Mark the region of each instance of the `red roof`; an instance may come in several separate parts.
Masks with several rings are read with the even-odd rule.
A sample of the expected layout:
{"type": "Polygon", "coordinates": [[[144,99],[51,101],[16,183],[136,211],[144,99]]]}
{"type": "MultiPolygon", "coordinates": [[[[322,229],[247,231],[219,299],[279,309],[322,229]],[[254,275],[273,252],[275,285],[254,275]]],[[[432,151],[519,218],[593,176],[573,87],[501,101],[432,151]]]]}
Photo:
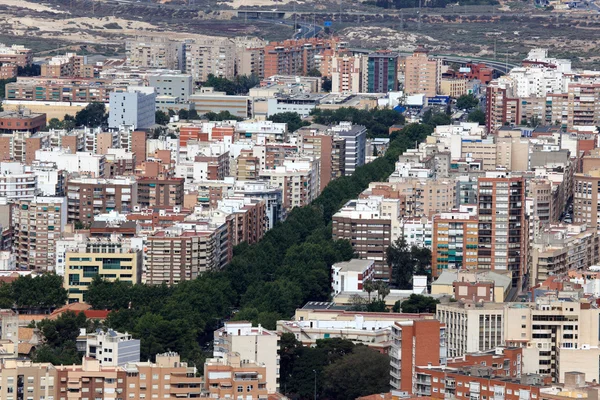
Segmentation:
{"type": "Polygon", "coordinates": [[[106,319],[110,311],[106,310],[85,310],[84,313],[87,319],[106,319]]]}

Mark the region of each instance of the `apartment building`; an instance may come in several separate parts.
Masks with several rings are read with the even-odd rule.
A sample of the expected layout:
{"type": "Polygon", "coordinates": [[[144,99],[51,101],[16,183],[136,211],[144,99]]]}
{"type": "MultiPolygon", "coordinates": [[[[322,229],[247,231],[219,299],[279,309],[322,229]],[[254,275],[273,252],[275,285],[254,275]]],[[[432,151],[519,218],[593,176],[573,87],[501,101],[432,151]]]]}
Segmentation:
{"type": "Polygon", "coordinates": [[[473,399],[481,399],[486,398],[498,400],[532,400],[542,398],[541,388],[545,385],[543,377],[539,375],[525,376],[518,375],[514,377],[498,376],[498,363],[491,366],[472,366],[459,368],[419,366],[415,369],[414,388],[414,396],[426,396],[433,399],[458,398],[468,395],[473,399]]]}
{"type": "Polygon", "coordinates": [[[542,283],[551,276],[565,276],[570,271],[579,271],[587,269],[590,265],[597,265],[600,260],[599,248],[600,244],[596,229],[589,229],[586,225],[571,224],[573,225],[549,225],[535,235],[530,243],[529,258],[531,264],[529,268],[530,274],[531,286],[542,283]]]}
{"type": "Polygon", "coordinates": [[[138,204],[137,196],[138,192],[137,181],[132,177],[122,177],[111,179],[81,177],[69,179],[66,186],[68,213],[68,222],[79,222],[85,225],[90,225],[94,220],[94,215],[106,213],[113,210],[123,213],[129,212],[134,205],[138,204]]]}
{"type": "Polygon", "coordinates": [[[264,364],[249,360],[243,360],[239,353],[230,353],[224,358],[217,358],[207,359],[204,365],[204,393],[206,397],[222,399],[235,398],[240,398],[256,400],[264,400],[268,399],[269,392],[267,389],[267,369],[264,364]]]}
{"type": "Polygon", "coordinates": [[[262,181],[251,182],[247,181],[245,182],[236,182],[233,189],[235,196],[242,196],[246,198],[260,199],[265,202],[265,213],[267,221],[266,220],[265,231],[272,229],[277,222],[282,220],[284,213],[282,188],[273,186],[266,182],[262,181]]]}
{"type": "Polygon", "coordinates": [[[520,287],[523,282],[523,277],[527,272],[527,268],[525,256],[526,250],[525,243],[526,239],[525,212],[525,181],[524,177],[506,178],[482,178],[478,179],[478,204],[479,226],[478,268],[502,271],[511,271],[513,275],[513,287],[520,287]]]}
{"type": "Polygon", "coordinates": [[[439,179],[407,178],[396,178],[390,177],[390,183],[378,183],[382,186],[388,186],[397,192],[399,198],[403,199],[405,204],[404,208],[406,216],[415,217],[425,217],[429,219],[438,214],[452,211],[456,200],[456,185],[453,180],[439,179]]]}
{"type": "Polygon", "coordinates": [[[52,57],[48,62],[41,65],[41,77],[48,78],[77,77],[94,78],[93,68],[86,68],[87,60],[87,56],[80,56],[74,53],[65,53],[67,54],[52,57]]]}
{"type": "Polygon", "coordinates": [[[25,67],[29,65],[33,62],[33,51],[21,45],[15,45],[7,46],[3,44],[0,44],[0,64],[14,64],[20,67],[25,67]]]}
{"type": "Polygon", "coordinates": [[[70,153],[69,150],[53,148],[51,149],[46,148],[35,151],[35,162],[48,165],[53,164],[57,170],[63,170],[70,174],[84,174],[89,175],[95,178],[101,178],[105,176],[107,167],[106,158],[104,155],[96,154],[89,152],[82,152],[70,153]]]}
{"type": "MultiPolygon", "coordinates": [[[[387,51],[378,52],[369,54],[366,58],[366,72],[363,68],[363,75],[366,75],[366,91],[370,93],[385,93],[397,90],[398,88],[398,55],[399,54],[387,51]]],[[[365,89],[363,86],[363,92],[365,89]]]]}
{"type": "Polygon", "coordinates": [[[503,126],[508,125],[517,125],[521,123],[522,116],[521,105],[521,100],[513,94],[512,87],[506,83],[493,81],[487,86],[486,93],[486,127],[488,132],[494,133],[503,126]]]}
{"type": "Polygon", "coordinates": [[[600,206],[600,198],[599,194],[600,188],[600,170],[591,170],[586,174],[574,173],[573,206],[573,223],[585,224],[593,228],[600,228],[599,212],[600,206]]]}
{"type": "Polygon", "coordinates": [[[91,357],[97,359],[100,365],[107,367],[122,366],[128,363],[136,363],[140,361],[140,339],[133,339],[132,334],[117,332],[111,329],[106,330],[108,331],[98,330],[94,333],[85,335],[85,353],[86,357],[91,357]]]}
{"type": "Polygon", "coordinates": [[[237,73],[240,75],[246,75],[250,76],[253,75],[261,78],[264,77],[264,47],[250,47],[252,48],[237,49],[238,58],[237,69],[238,69],[237,73]]]}
{"type": "Polygon", "coordinates": [[[599,380],[600,355],[599,340],[599,317],[597,308],[587,300],[583,299],[578,301],[573,299],[538,298],[535,303],[515,303],[506,307],[504,325],[504,339],[507,346],[521,347],[523,351],[523,372],[532,373],[549,374],[552,378],[552,382],[564,382],[565,372],[576,370],[585,374],[585,381],[599,380]]]}
{"type": "Polygon", "coordinates": [[[472,216],[467,213],[444,213],[434,216],[433,221],[432,248],[432,257],[431,264],[433,277],[437,277],[445,270],[458,270],[462,269],[473,270],[477,269],[478,265],[477,255],[478,243],[478,220],[476,216],[472,216]]]}
{"type": "Polygon", "coordinates": [[[366,128],[361,125],[354,125],[350,122],[341,122],[336,126],[332,127],[331,129],[335,136],[344,139],[345,143],[344,174],[347,176],[352,175],[358,167],[364,165],[366,157],[366,128]]]}
{"type": "Polygon", "coordinates": [[[219,329],[214,332],[214,345],[213,356],[216,358],[226,358],[229,353],[237,353],[241,360],[246,360],[264,365],[265,373],[266,389],[269,394],[279,392],[279,362],[278,345],[279,337],[276,332],[267,330],[260,326],[256,327],[252,327],[252,323],[240,321],[241,322],[226,322],[224,327],[219,329]]]}
{"type": "Polygon", "coordinates": [[[512,277],[505,274],[501,274],[490,271],[482,272],[458,271],[443,271],[435,281],[431,285],[431,294],[442,295],[447,295],[454,298],[456,301],[491,302],[501,303],[505,301],[510,293],[512,286],[512,277]]]}
{"type": "Polygon", "coordinates": [[[154,363],[149,361],[133,363],[129,363],[121,368],[126,374],[125,382],[126,384],[126,389],[123,394],[123,399],[135,399],[196,398],[201,397],[202,389],[202,378],[197,376],[197,368],[181,361],[179,354],[172,352],[156,354],[156,359],[154,363]]]}
{"type": "Polygon", "coordinates": [[[332,93],[339,93],[350,94],[362,92],[361,83],[361,57],[345,55],[333,56],[331,60],[332,78],[332,93]]]}
{"type": "Polygon", "coordinates": [[[37,102],[68,102],[85,103],[96,102],[109,103],[111,93],[117,91],[126,91],[126,85],[116,85],[110,84],[102,80],[87,80],[77,81],[57,80],[35,81],[37,82],[23,81],[14,82],[6,84],[6,100],[11,101],[22,101],[31,102],[33,106],[37,102]]]}
{"type": "Polygon", "coordinates": [[[446,364],[447,353],[446,330],[445,325],[435,320],[416,320],[412,321],[395,322],[392,328],[392,346],[390,352],[390,385],[393,389],[413,393],[413,377],[416,367],[423,365],[437,366],[446,364]]]}
{"type": "Polygon", "coordinates": [[[224,92],[218,92],[213,90],[213,88],[203,88],[200,93],[196,93],[190,96],[190,101],[198,114],[203,115],[210,112],[219,113],[226,110],[235,116],[243,119],[252,117],[253,113],[252,99],[248,96],[228,95],[224,92]]]}
{"type": "Polygon", "coordinates": [[[142,177],[137,180],[137,204],[143,207],[164,207],[181,206],[183,203],[184,189],[184,178],[150,178],[142,177]]]}
{"type": "Polygon", "coordinates": [[[109,399],[116,400],[118,396],[127,393],[127,372],[117,367],[105,367],[101,365],[98,360],[84,357],[81,365],[63,366],[55,366],[57,377],[55,387],[54,398],[58,400],[90,398],[88,396],[100,396],[105,399],[109,399]]]}
{"type": "Polygon", "coordinates": [[[332,235],[334,240],[339,239],[349,240],[354,250],[362,259],[373,260],[375,264],[374,277],[378,279],[390,279],[391,271],[386,262],[386,250],[401,233],[401,229],[399,216],[400,210],[400,203],[398,199],[385,199],[381,197],[373,196],[367,199],[349,200],[333,217],[332,222],[333,226],[332,235]]]}
{"type": "Polygon", "coordinates": [[[429,56],[429,51],[422,47],[418,47],[411,56],[406,57],[405,64],[405,77],[404,86],[406,94],[425,94],[426,97],[434,97],[439,93],[441,84],[441,59],[434,59],[429,56]]]}
{"type": "Polygon", "coordinates": [[[26,399],[57,399],[58,375],[55,367],[49,363],[35,363],[29,360],[20,360],[15,358],[1,360],[0,379],[0,398],[5,399],[26,399]]]}
{"type": "Polygon", "coordinates": [[[572,129],[579,126],[584,127],[595,126],[600,120],[600,110],[596,105],[600,100],[600,84],[583,84],[571,83],[568,87],[567,96],[568,94],[567,123],[567,128],[572,129]]]}
{"type": "Polygon", "coordinates": [[[23,109],[18,111],[4,111],[0,112],[0,134],[11,134],[20,131],[27,131],[31,133],[35,133],[46,126],[46,114],[40,113],[33,113],[27,109],[23,109]]]}
{"type": "Polygon", "coordinates": [[[321,56],[328,50],[342,49],[346,44],[341,42],[336,38],[327,39],[319,38],[307,38],[309,39],[286,40],[282,42],[270,42],[264,48],[264,76],[269,77],[276,75],[306,75],[312,69],[319,69],[321,56]]]}
{"type": "Polygon", "coordinates": [[[133,284],[142,283],[143,263],[143,250],[129,239],[116,237],[106,238],[95,237],[89,239],[78,245],[66,248],[65,257],[64,288],[68,291],[68,302],[85,302],[88,288],[94,278],[98,276],[109,281],[117,280],[133,284]]]}
{"type": "MultiPolygon", "coordinates": [[[[333,171],[335,153],[333,147],[334,138],[331,135],[319,134],[315,130],[309,132],[300,134],[302,142],[300,146],[302,153],[308,156],[316,157],[320,158],[320,190],[322,191],[332,179],[343,175],[339,168],[339,159],[337,170],[333,171]]],[[[345,149],[345,139],[340,139],[344,144],[344,151],[345,149]]]]}
{"type": "Polygon", "coordinates": [[[35,197],[30,200],[15,200],[12,206],[13,251],[16,256],[16,266],[21,269],[35,270],[45,272],[54,270],[55,260],[55,243],[67,225],[67,202],[65,197],[35,197]]]}
{"type": "Polygon", "coordinates": [[[336,263],[331,266],[332,284],[332,288],[334,295],[336,295],[342,292],[363,292],[363,283],[368,280],[372,279],[374,267],[374,260],[367,260],[353,259],[349,261],[336,263]]]}
{"type": "Polygon", "coordinates": [[[231,79],[235,74],[235,62],[236,58],[235,54],[236,48],[235,44],[230,38],[210,38],[206,39],[197,39],[184,43],[185,65],[184,72],[190,74],[195,81],[205,82],[209,75],[231,79]]]}
{"type": "Polygon", "coordinates": [[[467,94],[467,85],[468,79],[454,79],[441,79],[440,84],[440,91],[439,89],[440,94],[456,98],[467,94]]]}
{"type": "Polygon", "coordinates": [[[215,230],[204,230],[188,229],[180,224],[156,232],[147,238],[147,248],[145,252],[145,260],[146,284],[161,284],[165,283],[171,285],[186,280],[192,280],[197,278],[199,274],[217,267],[219,259],[215,241],[215,230]]]}
{"type": "Polygon", "coordinates": [[[127,64],[134,67],[154,68],[174,70],[182,70],[184,65],[183,60],[184,51],[182,42],[172,41],[168,38],[156,37],[149,37],[145,38],[138,38],[126,41],[126,48],[127,64]]]}
{"type": "Polygon", "coordinates": [[[436,319],[445,325],[446,329],[448,353],[449,358],[461,357],[465,354],[491,350],[504,344],[504,303],[460,301],[455,303],[439,304],[436,310],[436,319]]]}
{"type": "Polygon", "coordinates": [[[10,201],[17,200],[31,200],[37,195],[37,175],[30,172],[25,172],[24,167],[22,164],[15,162],[0,162],[0,197],[3,197],[10,201]]]}
{"type": "Polygon", "coordinates": [[[271,185],[282,188],[282,196],[283,206],[286,211],[290,211],[293,207],[301,207],[310,203],[320,194],[320,180],[319,171],[320,159],[309,157],[297,157],[299,158],[289,159],[284,161],[283,165],[272,170],[261,170],[259,176],[263,179],[268,180],[271,185]]]}
{"type": "Polygon", "coordinates": [[[155,106],[156,94],[153,87],[128,87],[127,92],[114,92],[110,93],[110,99],[108,124],[110,128],[118,128],[122,126],[131,126],[135,129],[146,129],[152,127],[155,123],[155,106]]]}
{"type": "Polygon", "coordinates": [[[232,245],[235,246],[244,242],[251,244],[257,243],[265,234],[267,226],[266,204],[264,200],[241,197],[228,197],[219,201],[216,208],[224,212],[229,215],[228,219],[231,224],[231,229],[232,245]]]}

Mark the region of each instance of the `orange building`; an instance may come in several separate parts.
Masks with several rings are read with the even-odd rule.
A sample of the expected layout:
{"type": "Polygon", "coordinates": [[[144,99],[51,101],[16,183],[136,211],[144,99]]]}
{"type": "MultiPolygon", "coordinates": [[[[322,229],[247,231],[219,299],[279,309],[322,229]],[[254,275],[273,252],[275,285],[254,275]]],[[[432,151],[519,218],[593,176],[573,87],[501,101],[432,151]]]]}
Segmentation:
{"type": "Polygon", "coordinates": [[[266,399],[268,396],[266,376],[266,367],[262,364],[257,363],[253,361],[241,361],[239,353],[228,353],[226,358],[220,359],[218,358],[206,360],[204,367],[205,389],[208,393],[207,397],[222,399],[246,398],[255,399],[266,399]]]}
{"type": "Polygon", "coordinates": [[[321,58],[327,50],[343,48],[345,44],[339,42],[337,38],[326,39],[320,38],[308,38],[310,39],[287,40],[280,42],[272,42],[265,46],[264,51],[264,76],[269,77],[275,75],[305,75],[312,69],[321,70],[321,58]]]}
{"type": "Polygon", "coordinates": [[[439,366],[446,363],[446,330],[445,325],[436,320],[397,321],[392,327],[392,347],[389,353],[390,357],[390,385],[392,389],[405,391],[409,394],[413,394],[413,376],[415,368],[421,365],[439,366]]]}
{"type": "Polygon", "coordinates": [[[182,126],[180,129],[179,139],[180,143],[180,147],[186,147],[189,140],[200,140],[200,136],[202,131],[202,126],[182,126]]]}
{"type": "Polygon", "coordinates": [[[142,230],[147,230],[151,231],[171,226],[178,222],[184,221],[185,217],[191,214],[192,210],[178,206],[172,206],[174,207],[158,208],[148,208],[134,207],[133,211],[126,216],[129,221],[135,221],[139,225],[142,230]]]}
{"type": "Polygon", "coordinates": [[[18,131],[26,131],[34,133],[46,126],[46,114],[34,113],[27,109],[20,111],[8,111],[0,112],[0,133],[12,133],[18,131]]]}
{"type": "Polygon", "coordinates": [[[438,277],[445,269],[466,269],[473,270],[477,269],[478,264],[477,259],[478,237],[478,221],[477,217],[468,215],[468,213],[444,213],[434,216],[433,223],[432,248],[432,271],[433,277],[438,277]]]}

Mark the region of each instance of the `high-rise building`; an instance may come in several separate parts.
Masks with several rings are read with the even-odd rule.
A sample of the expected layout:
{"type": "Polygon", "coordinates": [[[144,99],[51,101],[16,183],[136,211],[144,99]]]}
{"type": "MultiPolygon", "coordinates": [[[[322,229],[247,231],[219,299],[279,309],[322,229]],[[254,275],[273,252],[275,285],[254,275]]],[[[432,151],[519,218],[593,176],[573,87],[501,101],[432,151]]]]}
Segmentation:
{"type": "Polygon", "coordinates": [[[148,178],[142,177],[137,180],[138,194],[137,199],[139,205],[146,207],[155,207],[178,206],[183,205],[184,187],[184,178],[148,178]]]}
{"type": "Polygon", "coordinates": [[[592,170],[585,174],[578,173],[574,175],[573,208],[573,223],[586,224],[593,228],[600,228],[599,212],[600,206],[600,197],[599,193],[600,187],[600,170],[592,170]]]}
{"type": "Polygon", "coordinates": [[[267,369],[265,365],[261,363],[242,358],[239,353],[230,353],[224,358],[217,358],[207,359],[204,365],[204,384],[206,396],[215,399],[232,399],[236,398],[257,399],[267,399],[269,393],[267,389],[267,369]]]}
{"type": "Polygon", "coordinates": [[[519,287],[524,283],[523,278],[527,272],[525,253],[526,229],[525,222],[525,181],[524,177],[504,178],[482,178],[478,179],[478,204],[479,226],[478,238],[479,242],[478,251],[478,268],[500,271],[511,271],[513,280],[513,287],[519,287]]]}
{"type": "Polygon", "coordinates": [[[67,202],[65,197],[36,197],[31,200],[21,200],[15,201],[12,211],[13,243],[13,252],[17,255],[16,264],[19,269],[26,269],[42,271],[53,271],[55,264],[55,243],[59,238],[67,223],[67,202]]]}
{"type": "Polygon", "coordinates": [[[184,72],[191,75],[195,81],[205,82],[211,74],[218,77],[229,78],[233,78],[235,74],[236,50],[235,42],[228,38],[212,38],[208,39],[189,41],[184,44],[185,64],[184,72]]]}
{"type": "Polygon", "coordinates": [[[343,55],[333,56],[331,61],[332,67],[332,93],[358,93],[362,91],[361,84],[361,58],[356,56],[350,56],[345,54],[343,55]]]}
{"type": "Polygon", "coordinates": [[[340,41],[336,38],[327,39],[317,38],[307,38],[309,39],[286,40],[282,42],[272,42],[264,47],[264,76],[269,77],[276,75],[307,75],[308,71],[315,69],[320,69],[320,62],[322,57],[327,50],[333,50],[345,48],[346,43],[340,41]]]}
{"type": "Polygon", "coordinates": [[[385,93],[397,90],[398,88],[398,78],[397,74],[398,68],[398,54],[390,52],[379,52],[375,53],[372,53],[367,56],[367,72],[363,70],[363,74],[367,73],[367,86],[366,91],[370,93],[385,93]]]}
{"type": "Polygon", "coordinates": [[[509,125],[517,125],[521,123],[522,110],[521,109],[521,100],[513,94],[513,89],[511,85],[505,82],[493,82],[487,86],[486,93],[486,128],[489,133],[496,133],[502,126],[509,125]]]}
{"type": "Polygon", "coordinates": [[[290,211],[293,207],[301,207],[310,203],[320,194],[320,186],[319,169],[320,159],[311,157],[299,157],[290,159],[284,161],[284,165],[277,167],[272,170],[260,170],[260,177],[268,180],[274,186],[278,186],[282,188],[283,200],[283,206],[286,211],[290,211]]]}
{"type": "Polygon", "coordinates": [[[226,322],[224,327],[219,329],[214,332],[214,347],[213,354],[215,358],[226,358],[229,353],[238,353],[241,360],[253,361],[264,365],[266,370],[266,388],[269,393],[274,393],[278,391],[279,387],[279,365],[278,344],[279,338],[276,332],[267,330],[260,326],[256,327],[252,327],[252,323],[240,321],[241,322],[226,322]]]}
{"type": "Polygon", "coordinates": [[[447,356],[446,333],[445,325],[436,320],[397,321],[392,327],[392,346],[390,352],[390,385],[392,389],[404,391],[409,393],[413,393],[413,377],[415,366],[434,366],[445,365],[447,356]]]}
{"type": "Polygon", "coordinates": [[[126,46],[127,64],[136,67],[158,68],[162,69],[179,70],[183,69],[183,42],[172,41],[167,38],[161,37],[149,37],[145,38],[138,38],[126,41],[126,46]]]}
{"type": "Polygon", "coordinates": [[[193,94],[193,80],[191,75],[187,74],[155,74],[148,77],[148,86],[154,87],[157,96],[167,96],[179,98],[180,101],[187,102],[191,94],[193,94]]]}
{"type": "Polygon", "coordinates": [[[478,237],[478,220],[476,216],[471,216],[467,213],[444,213],[434,216],[433,222],[432,247],[432,273],[433,277],[438,277],[445,269],[467,269],[472,270],[477,269],[478,264],[477,259],[478,237]]]}
{"type": "Polygon", "coordinates": [[[138,192],[137,183],[134,177],[122,177],[111,179],[85,178],[76,178],[70,179],[67,183],[66,191],[68,200],[68,222],[79,222],[85,225],[91,224],[94,220],[94,215],[106,213],[110,211],[115,210],[121,213],[129,212],[138,202],[137,200],[138,192]]]}
{"type": "Polygon", "coordinates": [[[357,168],[365,164],[366,154],[366,128],[361,125],[354,125],[350,122],[340,122],[338,126],[334,126],[332,130],[337,137],[344,139],[345,143],[344,174],[348,176],[353,174],[357,168]]]}
{"type": "Polygon", "coordinates": [[[422,47],[418,47],[411,56],[407,57],[405,63],[405,79],[404,86],[406,94],[425,94],[426,97],[432,97],[437,95],[440,90],[441,82],[441,59],[435,59],[428,56],[428,51],[422,47]]]}
{"type": "Polygon", "coordinates": [[[127,92],[112,92],[110,95],[110,108],[108,122],[109,128],[118,128],[122,126],[131,126],[135,129],[145,129],[155,125],[155,104],[156,94],[153,87],[129,87],[127,92]]]}

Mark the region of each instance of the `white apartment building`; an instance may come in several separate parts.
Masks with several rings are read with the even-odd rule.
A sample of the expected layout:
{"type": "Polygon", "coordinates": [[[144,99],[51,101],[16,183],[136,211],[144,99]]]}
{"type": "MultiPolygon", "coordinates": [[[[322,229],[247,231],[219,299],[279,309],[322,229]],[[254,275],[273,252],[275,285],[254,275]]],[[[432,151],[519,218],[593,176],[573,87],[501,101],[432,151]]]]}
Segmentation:
{"type": "Polygon", "coordinates": [[[0,162],[0,198],[5,198],[8,200],[22,200],[33,199],[37,193],[37,175],[25,171],[25,166],[18,162],[0,162]]]}
{"type": "Polygon", "coordinates": [[[345,156],[344,160],[345,164],[344,175],[352,175],[357,168],[365,164],[366,154],[366,128],[361,125],[354,125],[350,122],[341,122],[336,126],[332,127],[331,130],[335,136],[342,138],[345,142],[345,156]]]}
{"type": "Polygon", "coordinates": [[[332,288],[335,296],[336,295],[342,292],[363,292],[363,283],[367,280],[372,278],[374,266],[374,260],[353,259],[349,261],[337,263],[331,266],[332,276],[332,288]]]}
{"type": "Polygon", "coordinates": [[[503,330],[504,326],[504,303],[474,303],[457,302],[446,304],[438,304],[435,317],[446,326],[448,353],[449,358],[461,357],[465,354],[491,350],[504,344],[503,330]]]}
{"type": "Polygon", "coordinates": [[[276,332],[267,330],[259,326],[254,328],[250,322],[226,322],[224,327],[219,329],[214,332],[214,344],[213,357],[218,358],[226,358],[228,353],[239,353],[240,359],[264,364],[266,369],[267,392],[272,393],[279,391],[279,358],[278,351],[279,347],[278,343],[279,337],[276,332]]]}
{"type": "Polygon", "coordinates": [[[136,129],[144,129],[149,128],[155,124],[155,106],[156,94],[153,87],[143,87],[129,86],[126,92],[110,92],[110,106],[108,124],[109,128],[118,128],[122,126],[132,126],[136,129]]]}
{"type": "Polygon", "coordinates": [[[128,363],[135,363],[140,361],[140,339],[133,339],[132,335],[127,333],[120,333],[108,328],[107,331],[98,330],[96,333],[86,334],[86,347],[85,349],[86,357],[91,357],[97,359],[100,365],[104,367],[111,367],[122,366],[128,363]]]}
{"type": "Polygon", "coordinates": [[[151,37],[145,38],[138,38],[126,41],[126,46],[127,64],[136,67],[159,68],[175,70],[183,68],[183,42],[170,41],[168,38],[151,37]]]}
{"type": "Polygon", "coordinates": [[[106,159],[104,155],[100,155],[89,152],[79,152],[72,154],[68,150],[60,148],[53,148],[51,149],[41,149],[36,151],[35,156],[35,160],[46,165],[54,164],[57,170],[63,170],[69,173],[78,173],[92,176],[93,177],[104,177],[106,163],[106,159]]]}

